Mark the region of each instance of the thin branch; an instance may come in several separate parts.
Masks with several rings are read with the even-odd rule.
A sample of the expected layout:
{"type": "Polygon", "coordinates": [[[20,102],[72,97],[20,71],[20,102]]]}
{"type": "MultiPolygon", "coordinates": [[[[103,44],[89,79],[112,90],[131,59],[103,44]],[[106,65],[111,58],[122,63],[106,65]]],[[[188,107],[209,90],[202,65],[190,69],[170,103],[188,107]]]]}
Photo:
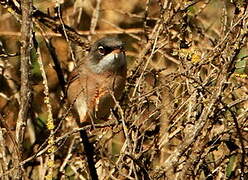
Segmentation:
{"type": "MultiPolygon", "coordinates": [[[[95,10],[94,8],[93,14],[91,19],[90,34],[94,34],[95,32],[95,31],[97,24],[99,16],[100,8],[101,0],[97,0],[95,10]]],[[[90,36],[89,37],[90,39],[90,36]]]]}
{"type": "MultiPolygon", "coordinates": [[[[21,4],[22,14],[21,39],[21,65],[20,69],[21,73],[21,78],[20,99],[20,105],[17,122],[16,125],[16,140],[19,148],[21,152],[21,157],[19,157],[20,161],[23,157],[23,147],[24,135],[26,127],[26,125],[28,117],[28,113],[30,105],[31,97],[31,90],[29,81],[30,67],[30,59],[32,44],[32,27],[33,25],[31,17],[33,3],[32,5],[32,0],[24,0],[21,4]]],[[[21,166],[22,172],[22,174],[19,178],[25,177],[25,171],[24,171],[21,166]]]]}
{"type": "Polygon", "coordinates": [[[32,9],[32,0],[24,0],[21,5],[22,11],[22,20],[21,35],[22,33],[21,40],[21,65],[20,69],[21,73],[21,79],[20,100],[20,109],[19,111],[18,118],[16,126],[16,140],[18,144],[20,149],[22,149],[22,146],[24,138],[24,133],[25,131],[29,108],[31,97],[31,90],[29,81],[30,67],[30,56],[32,45],[32,27],[33,25],[31,17],[32,9]]]}
{"type": "MultiPolygon", "coordinates": [[[[129,28],[127,29],[119,29],[101,30],[95,30],[92,34],[99,35],[117,34],[140,34],[144,33],[144,30],[141,28],[129,28]]],[[[3,36],[21,36],[21,33],[19,32],[4,31],[0,31],[0,35],[3,36]]],[[[53,32],[46,32],[47,37],[48,36],[56,37],[60,37],[63,36],[59,33],[53,32]]],[[[90,31],[77,31],[79,35],[87,36],[91,34],[91,33],[90,31]]],[[[36,36],[42,36],[42,34],[38,32],[37,31],[36,36]]]]}

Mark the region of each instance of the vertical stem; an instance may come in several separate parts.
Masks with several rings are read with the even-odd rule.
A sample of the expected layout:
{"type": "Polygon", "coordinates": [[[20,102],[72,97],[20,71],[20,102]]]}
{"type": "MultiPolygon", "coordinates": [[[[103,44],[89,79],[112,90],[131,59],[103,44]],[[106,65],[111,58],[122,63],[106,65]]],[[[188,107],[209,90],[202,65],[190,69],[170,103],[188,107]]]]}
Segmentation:
{"type": "Polygon", "coordinates": [[[25,129],[28,116],[28,112],[30,103],[31,95],[31,91],[29,82],[30,64],[30,54],[32,46],[32,26],[33,26],[31,17],[32,9],[32,0],[23,0],[21,4],[22,14],[21,38],[21,65],[20,69],[21,73],[21,78],[20,99],[20,106],[16,127],[16,140],[21,151],[23,149],[22,144],[23,142],[25,129]]]}
{"type": "Polygon", "coordinates": [[[96,2],[96,6],[93,12],[91,20],[90,31],[90,36],[88,36],[88,39],[91,39],[92,34],[96,33],[95,32],[95,31],[99,17],[100,13],[100,8],[101,0],[97,0],[96,2]]]}
{"type": "Polygon", "coordinates": [[[51,101],[49,96],[49,92],[48,81],[46,75],[45,69],[41,58],[41,52],[39,46],[37,49],[38,58],[38,62],[40,67],[41,74],[43,79],[44,91],[44,96],[45,94],[44,101],[45,106],[46,104],[47,109],[47,113],[48,115],[46,124],[49,131],[50,131],[50,135],[48,139],[48,144],[51,145],[52,145],[48,150],[48,161],[46,161],[48,167],[48,171],[46,177],[47,180],[52,180],[53,178],[54,160],[54,156],[55,148],[56,148],[54,144],[54,127],[55,129],[54,121],[52,113],[52,108],[51,101]]]}
{"type": "MultiPolygon", "coordinates": [[[[3,173],[7,171],[8,171],[8,163],[7,159],[5,145],[6,147],[5,142],[4,135],[2,134],[4,134],[2,130],[2,127],[0,127],[0,149],[1,159],[3,160],[0,160],[1,164],[0,168],[1,173],[3,173]]],[[[3,180],[9,180],[9,175],[7,175],[3,177],[3,180]]],[[[1,115],[0,118],[2,118],[1,115]]]]}

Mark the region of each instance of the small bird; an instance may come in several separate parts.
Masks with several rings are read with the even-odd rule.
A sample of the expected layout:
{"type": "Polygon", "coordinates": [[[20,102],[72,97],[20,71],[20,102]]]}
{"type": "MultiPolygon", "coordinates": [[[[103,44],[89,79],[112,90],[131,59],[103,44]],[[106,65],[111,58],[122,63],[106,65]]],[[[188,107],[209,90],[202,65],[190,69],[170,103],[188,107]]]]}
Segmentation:
{"type": "MultiPolygon", "coordinates": [[[[107,120],[110,114],[111,110],[115,105],[115,100],[118,100],[122,95],[126,80],[127,72],[127,63],[123,43],[118,38],[109,36],[96,41],[92,46],[88,55],[80,61],[78,67],[76,67],[69,77],[67,91],[68,102],[73,105],[73,113],[80,127],[84,126],[86,124],[93,123],[99,120],[107,120]]],[[[91,179],[98,179],[95,166],[94,157],[94,149],[88,138],[86,130],[81,130],[80,135],[83,143],[86,156],[91,177],[91,179]]]]}
{"type": "Polygon", "coordinates": [[[109,117],[111,108],[115,107],[114,100],[111,94],[112,92],[117,101],[121,96],[125,86],[127,71],[127,66],[125,53],[123,43],[118,38],[114,37],[105,37],[95,42],[92,46],[88,55],[83,59],[79,63],[78,67],[70,74],[67,93],[69,102],[73,104],[75,113],[79,116],[79,124],[82,124],[92,122],[92,123],[98,120],[105,120],[109,117]]]}

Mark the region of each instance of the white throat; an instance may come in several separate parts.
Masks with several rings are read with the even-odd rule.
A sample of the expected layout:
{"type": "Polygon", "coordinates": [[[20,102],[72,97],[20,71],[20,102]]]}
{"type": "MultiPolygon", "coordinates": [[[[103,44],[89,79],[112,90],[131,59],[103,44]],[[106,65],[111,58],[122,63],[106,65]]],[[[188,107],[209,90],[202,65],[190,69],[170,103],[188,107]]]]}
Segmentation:
{"type": "Polygon", "coordinates": [[[93,72],[94,71],[96,73],[101,73],[110,70],[116,70],[120,67],[124,65],[126,62],[125,58],[125,54],[123,52],[118,54],[116,53],[111,53],[103,57],[103,59],[97,64],[92,64],[90,65],[93,72]]]}

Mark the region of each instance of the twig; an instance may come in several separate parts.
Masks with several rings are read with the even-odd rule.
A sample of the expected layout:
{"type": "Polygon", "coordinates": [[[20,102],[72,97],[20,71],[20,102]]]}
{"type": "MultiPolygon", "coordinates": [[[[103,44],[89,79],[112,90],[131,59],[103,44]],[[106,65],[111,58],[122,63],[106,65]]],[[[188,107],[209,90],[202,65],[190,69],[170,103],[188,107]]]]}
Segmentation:
{"type": "Polygon", "coordinates": [[[30,53],[32,45],[32,22],[31,18],[32,6],[32,1],[28,0],[25,0],[22,4],[22,24],[21,31],[22,35],[21,42],[21,92],[20,90],[21,98],[20,111],[19,111],[17,123],[16,128],[16,136],[17,142],[20,146],[22,144],[24,136],[24,132],[28,115],[28,111],[31,95],[31,91],[29,83],[30,59],[30,53]]]}
{"type": "MultiPolygon", "coordinates": [[[[91,20],[90,30],[90,34],[94,34],[97,24],[98,21],[100,8],[101,0],[97,0],[96,2],[96,6],[93,12],[93,14],[91,20]]],[[[87,37],[90,39],[91,39],[91,36],[87,37]]]]}
{"type": "MultiPolygon", "coordinates": [[[[132,96],[132,98],[134,97],[138,87],[139,87],[141,81],[143,77],[145,71],[148,66],[149,62],[150,62],[152,57],[153,57],[156,46],[157,45],[158,37],[162,29],[162,25],[159,24],[158,27],[155,32],[157,33],[155,33],[154,42],[152,47],[152,51],[148,59],[147,60],[143,70],[142,71],[141,76],[140,74],[139,78],[136,83],[132,96]]],[[[155,31],[155,28],[154,29],[155,31]]]]}
{"type": "MultiPolygon", "coordinates": [[[[19,157],[20,161],[23,157],[23,143],[25,130],[27,121],[29,108],[31,99],[31,90],[29,82],[30,66],[30,59],[32,44],[32,30],[33,25],[31,17],[32,17],[32,0],[23,0],[21,4],[22,14],[21,39],[21,68],[20,66],[21,74],[21,78],[20,99],[20,107],[18,115],[18,117],[16,125],[16,140],[19,148],[21,152],[21,157],[19,157]]],[[[23,177],[25,173],[24,170],[22,175],[23,177]]]]}
{"type": "Polygon", "coordinates": [[[66,157],[65,157],[61,166],[59,170],[61,174],[63,171],[66,171],[64,170],[65,166],[69,163],[68,162],[70,159],[72,155],[72,152],[76,137],[74,136],[70,143],[70,145],[68,149],[66,157]]]}
{"type": "Polygon", "coordinates": [[[55,128],[52,112],[52,108],[50,100],[49,93],[48,83],[44,67],[41,57],[40,49],[38,46],[37,51],[38,57],[38,61],[40,68],[41,73],[43,81],[44,89],[44,96],[45,94],[44,101],[45,106],[46,104],[47,109],[47,113],[48,115],[46,124],[48,129],[49,130],[51,135],[50,136],[48,142],[48,143],[53,145],[50,149],[48,149],[49,154],[48,161],[45,162],[48,163],[48,173],[47,178],[48,176],[52,178],[53,167],[54,161],[54,153],[55,149],[54,144],[53,146],[54,138],[54,128],[55,128]]]}
{"type": "MultiPolygon", "coordinates": [[[[4,127],[3,129],[0,125],[0,152],[2,160],[1,159],[2,164],[1,162],[1,166],[0,168],[3,168],[1,169],[3,174],[4,173],[7,171],[8,171],[8,164],[7,159],[5,146],[5,142],[3,134],[4,134],[3,131],[4,127]]],[[[7,175],[4,177],[2,178],[5,180],[9,180],[9,176],[7,175]]]]}
{"type": "MultiPolygon", "coordinates": [[[[48,149],[55,145],[56,144],[72,135],[81,131],[82,130],[86,130],[92,128],[92,125],[88,125],[81,128],[74,128],[74,129],[55,139],[53,144],[49,144],[45,147],[37,152],[37,153],[22,161],[15,166],[11,169],[2,174],[0,174],[0,178],[6,175],[11,173],[17,168],[24,165],[34,159],[46,153],[48,149]]],[[[97,128],[103,128],[108,127],[114,125],[114,123],[107,123],[103,124],[95,124],[94,127],[97,128]]]]}
{"type": "MultiPolygon", "coordinates": [[[[102,30],[95,30],[92,34],[100,35],[117,34],[140,34],[144,33],[144,30],[141,28],[129,28],[127,29],[120,29],[102,30]]],[[[21,36],[21,33],[19,32],[4,31],[0,31],[0,35],[3,36],[21,36]]],[[[51,32],[46,32],[46,34],[47,36],[60,37],[62,36],[61,33],[51,32]]],[[[89,31],[78,31],[77,30],[78,34],[86,36],[90,35],[92,33],[89,31]]],[[[37,34],[36,32],[36,36],[42,36],[42,34],[38,32],[37,34]]]]}

